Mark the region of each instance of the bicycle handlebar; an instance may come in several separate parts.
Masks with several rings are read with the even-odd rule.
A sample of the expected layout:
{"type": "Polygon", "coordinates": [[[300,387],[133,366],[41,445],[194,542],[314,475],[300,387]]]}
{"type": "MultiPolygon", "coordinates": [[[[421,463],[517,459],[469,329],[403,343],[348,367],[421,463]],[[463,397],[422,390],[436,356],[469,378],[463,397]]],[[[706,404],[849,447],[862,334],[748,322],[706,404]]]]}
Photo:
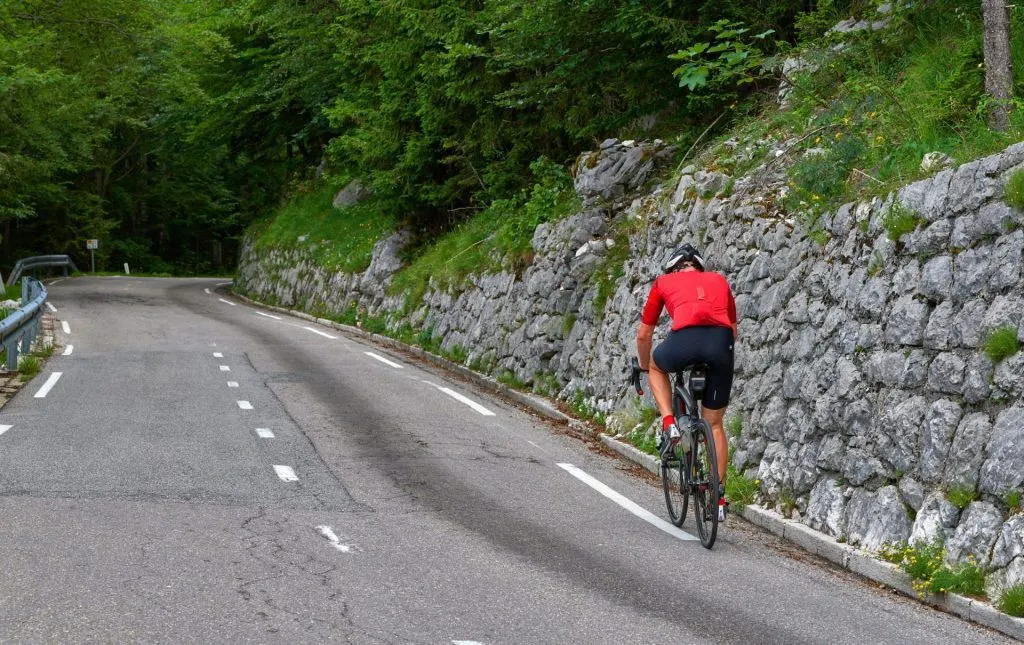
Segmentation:
{"type": "Polygon", "coordinates": [[[638,395],[643,396],[644,392],[641,385],[640,377],[641,371],[638,360],[636,357],[631,357],[631,376],[630,380],[638,395]]]}

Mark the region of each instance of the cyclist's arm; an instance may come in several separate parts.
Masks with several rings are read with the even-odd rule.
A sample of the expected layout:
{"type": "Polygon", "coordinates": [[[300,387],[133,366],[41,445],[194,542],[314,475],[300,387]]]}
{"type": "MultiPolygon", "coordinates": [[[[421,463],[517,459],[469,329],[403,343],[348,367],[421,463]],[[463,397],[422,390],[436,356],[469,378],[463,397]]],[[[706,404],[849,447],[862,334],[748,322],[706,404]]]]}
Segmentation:
{"type": "Polygon", "coordinates": [[[648,370],[650,366],[651,353],[654,331],[664,305],[664,299],[658,284],[658,280],[655,280],[643,309],[641,321],[637,336],[637,346],[638,358],[641,369],[648,370]]]}
{"type": "Polygon", "coordinates": [[[731,289],[729,289],[728,294],[728,305],[727,303],[728,316],[731,323],[734,339],[738,339],[738,324],[735,300],[731,289]]]}
{"type": "Polygon", "coordinates": [[[649,325],[641,322],[637,336],[637,354],[641,369],[647,371],[650,366],[651,352],[655,325],[649,325]]]}

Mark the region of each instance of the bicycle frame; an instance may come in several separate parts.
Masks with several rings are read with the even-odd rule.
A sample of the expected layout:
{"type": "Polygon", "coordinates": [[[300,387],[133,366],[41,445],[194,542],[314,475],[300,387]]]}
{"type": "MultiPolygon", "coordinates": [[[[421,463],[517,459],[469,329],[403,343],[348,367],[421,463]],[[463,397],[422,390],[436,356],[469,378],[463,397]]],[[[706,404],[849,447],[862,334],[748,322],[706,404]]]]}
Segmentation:
{"type": "Polygon", "coordinates": [[[685,416],[695,423],[700,417],[699,405],[698,401],[703,393],[706,377],[706,372],[703,366],[697,365],[676,373],[673,391],[673,414],[678,418],[685,416]]]}

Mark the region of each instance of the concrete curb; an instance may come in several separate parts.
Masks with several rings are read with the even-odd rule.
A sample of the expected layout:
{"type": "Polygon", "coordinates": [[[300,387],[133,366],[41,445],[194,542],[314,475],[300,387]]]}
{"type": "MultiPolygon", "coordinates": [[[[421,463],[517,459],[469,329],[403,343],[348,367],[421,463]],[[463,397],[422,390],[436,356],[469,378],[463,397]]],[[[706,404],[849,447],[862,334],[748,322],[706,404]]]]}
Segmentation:
{"type": "MultiPolygon", "coordinates": [[[[1024,642],[1024,620],[1000,612],[989,604],[954,594],[928,595],[920,597],[913,588],[911,577],[894,565],[875,558],[864,551],[838,542],[830,536],[756,505],[747,505],[741,514],[744,519],[856,574],[877,582],[946,612],[1002,633],[1024,642]]],[[[417,347],[413,347],[391,338],[368,332],[358,328],[287,309],[263,304],[237,294],[232,295],[257,307],[275,311],[334,328],[349,335],[370,340],[377,344],[407,352],[457,374],[476,385],[512,400],[556,422],[575,426],[582,425],[543,399],[514,390],[494,380],[417,347]]],[[[610,436],[599,434],[599,441],[622,457],[635,463],[654,474],[660,476],[660,460],[610,436]]]]}

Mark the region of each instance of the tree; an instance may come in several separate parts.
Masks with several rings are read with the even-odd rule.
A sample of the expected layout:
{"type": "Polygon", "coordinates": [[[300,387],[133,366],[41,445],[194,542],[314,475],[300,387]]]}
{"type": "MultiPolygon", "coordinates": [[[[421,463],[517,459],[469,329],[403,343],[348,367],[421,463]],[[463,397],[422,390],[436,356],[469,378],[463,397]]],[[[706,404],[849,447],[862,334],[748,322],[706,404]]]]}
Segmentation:
{"type": "Polygon", "coordinates": [[[991,127],[1004,132],[1009,127],[1009,112],[1011,104],[1013,81],[1010,48],[1009,16],[1005,0],[982,0],[982,8],[984,28],[985,90],[992,100],[992,105],[989,118],[991,127]]]}

